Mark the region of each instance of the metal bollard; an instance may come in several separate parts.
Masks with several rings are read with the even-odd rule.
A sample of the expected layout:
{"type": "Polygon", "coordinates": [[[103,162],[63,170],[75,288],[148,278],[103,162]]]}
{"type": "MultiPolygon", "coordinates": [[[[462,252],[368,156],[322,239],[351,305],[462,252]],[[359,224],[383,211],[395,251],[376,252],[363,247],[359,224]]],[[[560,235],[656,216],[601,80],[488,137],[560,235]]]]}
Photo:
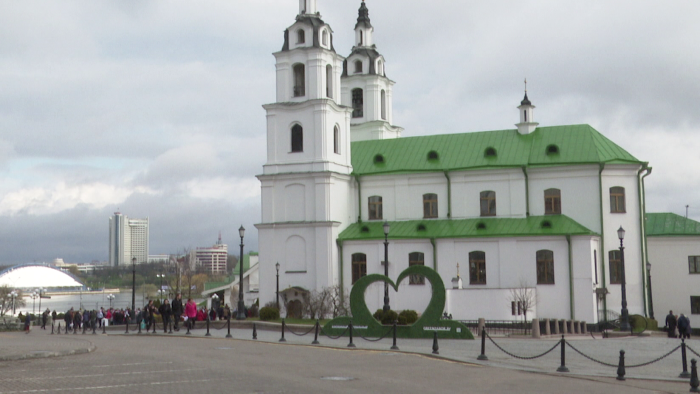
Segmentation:
{"type": "Polygon", "coordinates": [[[77,324],[74,323],[73,332],[74,335],[78,334],[77,333],[77,328],[78,330],[77,324]]]}
{"type": "Polygon", "coordinates": [[[393,344],[391,348],[389,349],[394,350],[399,350],[399,348],[397,345],[397,323],[396,319],[393,323],[393,344]]]}
{"type": "Polygon", "coordinates": [[[349,344],[346,346],[350,348],[354,348],[356,347],[354,343],[353,342],[353,325],[352,321],[350,321],[349,326],[349,344]]]}
{"type": "Polygon", "coordinates": [[[226,338],[232,338],[232,336],[230,330],[230,313],[229,316],[227,318],[227,333],[226,338]]]}
{"type": "Polygon", "coordinates": [[[190,330],[190,322],[188,317],[187,326],[187,330],[186,335],[191,335],[190,330]]]}
{"type": "Polygon", "coordinates": [[[92,325],[92,332],[93,330],[92,334],[95,335],[96,335],[96,322],[93,322],[92,325]]]}
{"type": "Polygon", "coordinates": [[[83,324],[82,331],[82,335],[85,335],[87,327],[87,325],[85,324],[83,324]]]}
{"type": "Polygon", "coordinates": [[[313,340],[312,344],[319,344],[318,338],[319,328],[320,324],[318,318],[315,325],[315,331],[314,342],[313,340]]]}
{"type": "Polygon", "coordinates": [[[61,325],[60,327],[60,323],[59,321],[58,326],[57,335],[60,335],[61,325]]]}
{"type": "MultiPolygon", "coordinates": [[[[106,334],[106,326],[103,322],[102,326],[103,330],[102,334],[106,334]]],[[[60,323],[59,324],[60,326],[60,323]]]]}
{"type": "Polygon", "coordinates": [[[257,334],[256,323],[253,323],[253,340],[257,340],[257,334]]]}
{"type": "Polygon", "coordinates": [[[690,383],[691,389],[688,391],[693,392],[700,392],[699,385],[700,387],[700,382],[698,378],[696,361],[695,359],[691,359],[691,374],[690,383]]]}
{"type": "Polygon", "coordinates": [[[488,358],[485,354],[485,345],[486,337],[485,328],[483,328],[481,334],[481,354],[476,358],[479,360],[488,360],[488,358]]]}
{"type": "Polygon", "coordinates": [[[169,320],[168,319],[169,332],[167,333],[172,334],[173,332],[173,322],[169,320]]]}
{"type": "Polygon", "coordinates": [[[52,322],[51,326],[52,330],[51,331],[51,335],[54,335],[54,323],[52,322]]]}
{"type": "Polygon", "coordinates": [[[434,330],[433,343],[432,350],[433,348],[432,354],[439,354],[438,338],[438,334],[436,330],[435,332],[434,330]]]}
{"type": "Polygon", "coordinates": [[[125,321],[126,328],[125,330],[125,334],[129,334],[129,323],[128,319],[126,320],[125,321]]]}
{"type": "Polygon", "coordinates": [[[155,316],[153,316],[152,319],[152,323],[153,329],[152,333],[155,334],[156,334],[156,323],[155,316]]]}
{"type": "Polygon", "coordinates": [[[281,335],[282,333],[281,340],[280,338],[279,342],[286,342],[286,340],[284,336],[285,332],[285,321],[286,320],[282,319],[282,330],[281,335]]]}
{"type": "Polygon", "coordinates": [[[617,375],[616,379],[622,381],[626,380],[624,376],[625,376],[625,372],[624,355],[625,354],[624,350],[620,350],[619,362],[617,371],[617,375]]]}
{"type": "Polygon", "coordinates": [[[210,319],[207,315],[206,325],[207,331],[205,335],[206,337],[211,336],[210,331],[210,319]]]}
{"type": "Polygon", "coordinates": [[[687,360],[686,345],[684,341],[684,339],[682,339],[681,349],[682,357],[682,364],[683,370],[679,376],[679,378],[690,378],[691,376],[692,375],[688,372],[687,365],[687,360]]]}
{"type": "Polygon", "coordinates": [[[570,372],[568,368],[566,367],[565,362],[565,346],[566,344],[565,339],[563,334],[560,342],[561,346],[561,364],[559,368],[558,367],[557,372],[570,372]]]}

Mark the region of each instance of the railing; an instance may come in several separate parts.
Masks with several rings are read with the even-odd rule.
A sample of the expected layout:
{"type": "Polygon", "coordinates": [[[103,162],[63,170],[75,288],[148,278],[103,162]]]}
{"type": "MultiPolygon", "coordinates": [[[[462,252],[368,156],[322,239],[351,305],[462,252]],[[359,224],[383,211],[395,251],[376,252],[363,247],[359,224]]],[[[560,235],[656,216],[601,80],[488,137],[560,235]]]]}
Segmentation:
{"type": "MultiPolygon", "coordinates": [[[[494,320],[485,320],[485,329],[488,334],[493,335],[503,335],[518,334],[527,335],[530,333],[532,322],[519,320],[510,321],[494,320]]],[[[460,320],[460,322],[464,324],[474,333],[478,333],[478,320],[460,320]]]]}

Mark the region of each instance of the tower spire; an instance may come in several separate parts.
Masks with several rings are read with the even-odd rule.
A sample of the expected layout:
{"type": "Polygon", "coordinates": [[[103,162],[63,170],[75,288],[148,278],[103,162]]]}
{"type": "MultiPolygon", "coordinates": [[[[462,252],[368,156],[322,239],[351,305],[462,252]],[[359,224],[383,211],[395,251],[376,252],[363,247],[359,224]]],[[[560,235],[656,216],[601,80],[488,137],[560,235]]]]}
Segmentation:
{"type": "Polygon", "coordinates": [[[532,105],[527,95],[527,80],[525,77],[524,83],[525,87],[525,91],[524,98],[521,102],[521,105],[532,105]]]}
{"type": "Polygon", "coordinates": [[[518,132],[521,134],[528,134],[534,131],[539,124],[534,121],[534,110],[535,106],[531,102],[528,97],[527,92],[527,78],[524,82],[525,86],[525,93],[523,99],[518,107],[520,115],[520,123],[516,124],[518,128],[518,132]]]}

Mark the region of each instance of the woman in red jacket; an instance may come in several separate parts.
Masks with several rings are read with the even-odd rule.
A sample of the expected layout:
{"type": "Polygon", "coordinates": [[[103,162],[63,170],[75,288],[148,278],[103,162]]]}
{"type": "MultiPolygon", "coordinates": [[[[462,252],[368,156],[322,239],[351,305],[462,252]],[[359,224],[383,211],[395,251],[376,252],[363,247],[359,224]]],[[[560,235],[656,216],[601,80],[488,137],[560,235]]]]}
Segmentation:
{"type": "Polygon", "coordinates": [[[188,327],[190,327],[190,329],[194,329],[194,325],[197,314],[197,309],[196,305],[193,300],[189,297],[185,306],[185,315],[187,316],[188,320],[188,327]]]}

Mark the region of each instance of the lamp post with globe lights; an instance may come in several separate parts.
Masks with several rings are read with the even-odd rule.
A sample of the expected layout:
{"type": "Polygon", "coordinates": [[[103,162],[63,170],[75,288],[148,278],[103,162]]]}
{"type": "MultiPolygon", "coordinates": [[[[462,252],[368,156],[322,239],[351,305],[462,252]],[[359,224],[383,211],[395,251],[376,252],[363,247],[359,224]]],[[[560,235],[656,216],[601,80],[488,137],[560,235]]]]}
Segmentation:
{"type": "Polygon", "coordinates": [[[624,256],[624,249],[623,242],[625,234],[625,230],[621,227],[617,231],[620,242],[620,253],[621,275],[621,295],[622,299],[621,303],[622,309],[620,319],[621,317],[620,330],[623,331],[630,331],[631,327],[629,323],[629,313],[627,308],[626,289],[625,261],[624,256]]]}
{"type": "Polygon", "coordinates": [[[243,241],[245,232],[245,228],[241,225],[239,229],[239,234],[241,239],[240,248],[239,269],[240,273],[239,278],[239,298],[237,308],[237,313],[236,320],[246,320],[245,310],[244,312],[245,307],[243,297],[243,273],[244,269],[243,264],[243,249],[244,245],[243,241]]]}
{"type": "Polygon", "coordinates": [[[648,292],[649,310],[649,314],[651,319],[654,320],[653,301],[652,296],[651,271],[651,264],[652,263],[648,262],[646,263],[647,273],[648,292]]]}
{"type": "Polygon", "coordinates": [[[132,260],[132,304],[131,308],[132,312],[136,310],[135,307],[135,271],[136,257],[133,257],[132,260]]]}
{"type": "Polygon", "coordinates": [[[35,302],[39,295],[36,290],[30,296],[33,300],[33,306],[32,313],[34,316],[35,312],[35,302]]]}
{"type": "Polygon", "coordinates": [[[41,288],[37,290],[39,297],[39,307],[40,313],[42,309],[41,304],[42,297],[47,290],[45,288],[41,288]]]}
{"type": "Polygon", "coordinates": [[[276,268],[276,306],[279,312],[280,309],[279,304],[279,275],[280,265],[278,261],[275,266],[276,268]]]}
{"type": "MultiPolygon", "coordinates": [[[[388,245],[389,245],[388,238],[388,234],[390,230],[390,225],[386,220],[383,225],[383,229],[385,236],[384,248],[385,246],[384,266],[385,276],[388,277],[388,245]]],[[[386,312],[390,310],[389,299],[389,292],[388,283],[385,282],[384,287],[384,302],[383,311],[386,312]]]]}
{"type": "Polygon", "coordinates": [[[110,309],[112,308],[112,302],[115,298],[116,297],[112,294],[109,294],[107,297],[108,301],[109,299],[110,309]]]}
{"type": "Polygon", "coordinates": [[[10,293],[10,297],[12,298],[12,305],[13,317],[16,311],[15,305],[16,307],[16,299],[19,295],[19,293],[15,290],[14,290],[10,293]]]}

